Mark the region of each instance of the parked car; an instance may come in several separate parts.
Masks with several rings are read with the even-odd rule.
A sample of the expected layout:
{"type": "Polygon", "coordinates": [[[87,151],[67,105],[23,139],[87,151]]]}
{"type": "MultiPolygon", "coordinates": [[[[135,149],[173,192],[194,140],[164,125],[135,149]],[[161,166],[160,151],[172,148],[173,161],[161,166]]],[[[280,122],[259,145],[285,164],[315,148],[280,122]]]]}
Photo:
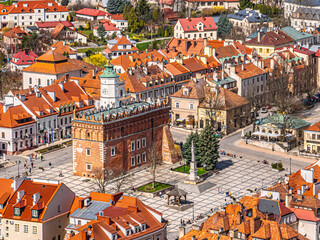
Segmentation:
{"type": "Polygon", "coordinates": [[[268,105],[265,106],[266,109],[270,109],[272,107],[268,105]]]}
{"type": "Polygon", "coordinates": [[[268,111],[268,109],[264,107],[261,108],[261,113],[267,113],[268,111]]]}

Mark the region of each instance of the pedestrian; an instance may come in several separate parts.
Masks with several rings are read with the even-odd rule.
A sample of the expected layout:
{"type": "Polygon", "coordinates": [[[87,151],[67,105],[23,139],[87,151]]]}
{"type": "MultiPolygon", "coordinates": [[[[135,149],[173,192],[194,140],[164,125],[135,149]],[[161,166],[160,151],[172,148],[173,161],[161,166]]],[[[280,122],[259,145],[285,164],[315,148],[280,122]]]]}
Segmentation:
{"type": "Polygon", "coordinates": [[[35,163],[31,162],[31,168],[33,168],[34,164],[35,163]]]}
{"type": "Polygon", "coordinates": [[[40,159],[42,162],[43,160],[43,156],[41,154],[40,159]]]}
{"type": "Polygon", "coordinates": [[[30,154],[29,159],[30,163],[32,159],[32,158],[30,154]]]}
{"type": "Polygon", "coordinates": [[[160,198],[162,198],[162,192],[159,193],[160,198]]]}
{"type": "Polygon", "coordinates": [[[37,160],[37,154],[35,154],[35,160],[37,160]]]}
{"type": "Polygon", "coordinates": [[[30,167],[29,172],[30,175],[32,170],[32,169],[30,167]]]}
{"type": "Polygon", "coordinates": [[[52,165],[50,161],[49,164],[50,169],[52,165]]]}

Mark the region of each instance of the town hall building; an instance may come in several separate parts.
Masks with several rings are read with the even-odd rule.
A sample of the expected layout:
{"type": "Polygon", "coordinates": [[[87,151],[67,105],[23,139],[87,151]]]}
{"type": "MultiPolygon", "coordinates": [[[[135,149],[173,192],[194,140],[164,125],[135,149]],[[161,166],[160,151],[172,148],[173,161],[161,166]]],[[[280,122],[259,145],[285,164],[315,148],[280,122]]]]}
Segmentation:
{"type": "Polygon", "coordinates": [[[132,102],[120,105],[120,92],[118,88],[119,80],[113,69],[113,65],[107,65],[102,75],[100,75],[101,83],[101,88],[100,105],[99,109],[84,111],[75,114],[72,122],[73,140],[73,170],[75,175],[89,177],[95,177],[96,171],[112,171],[113,177],[146,165],[150,165],[152,153],[164,162],[170,163],[174,163],[178,161],[178,157],[169,128],[170,117],[170,106],[164,101],[160,103],[152,104],[145,102],[132,102]]]}

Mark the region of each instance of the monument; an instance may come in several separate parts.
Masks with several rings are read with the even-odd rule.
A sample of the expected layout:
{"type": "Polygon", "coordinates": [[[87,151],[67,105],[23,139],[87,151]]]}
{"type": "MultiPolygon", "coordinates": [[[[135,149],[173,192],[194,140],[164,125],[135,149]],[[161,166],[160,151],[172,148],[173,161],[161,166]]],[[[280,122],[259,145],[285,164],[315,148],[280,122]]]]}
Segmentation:
{"type": "Polygon", "coordinates": [[[196,184],[200,182],[200,180],[198,176],[197,175],[198,170],[197,169],[197,164],[195,156],[195,148],[194,143],[192,140],[191,153],[191,157],[190,168],[189,177],[187,181],[184,182],[187,184],[196,184]]]}

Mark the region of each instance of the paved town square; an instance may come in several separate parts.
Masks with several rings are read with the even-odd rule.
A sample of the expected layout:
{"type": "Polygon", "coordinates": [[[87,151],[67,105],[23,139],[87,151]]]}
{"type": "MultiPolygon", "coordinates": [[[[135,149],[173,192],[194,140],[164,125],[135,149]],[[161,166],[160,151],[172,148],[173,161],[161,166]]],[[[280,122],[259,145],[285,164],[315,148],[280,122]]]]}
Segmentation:
{"type": "MultiPolygon", "coordinates": [[[[231,203],[232,199],[226,196],[226,192],[230,192],[232,196],[238,199],[245,195],[251,194],[248,190],[256,190],[270,186],[285,175],[289,171],[277,172],[271,170],[270,164],[264,164],[260,162],[237,158],[222,156],[219,161],[218,165],[219,173],[215,174],[205,181],[210,184],[209,188],[200,194],[199,193],[189,192],[186,199],[194,203],[194,214],[195,218],[201,214],[204,214],[212,209],[217,210],[227,203],[231,203]],[[218,188],[222,188],[223,193],[218,193],[218,188]]],[[[172,209],[167,206],[167,200],[165,196],[152,198],[135,191],[132,189],[151,181],[152,176],[148,169],[144,169],[127,178],[122,190],[127,195],[137,197],[146,204],[160,211],[169,222],[168,229],[168,234],[173,237],[178,236],[178,229],[181,219],[186,221],[193,218],[193,207],[184,211],[180,211],[172,209]]],[[[72,169],[72,162],[68,162],[57,166],[52,166],[52,168],[44,167],[44,170],[36,168],[32,171],[31,178],[57,180],[64,182],[72,191],[76,192],[78,196],[83,197],[87,196],[92,191],[98,190],[94,182],[83,177],[74,176],[72,169]],[[61,171],[63,176],[59,177],[61,171]]],[[[157,181],[175,185],[187,179],[187,175],[177,173],[170,170],[171,165],[163,165],[157,168],[157,181]]],[[[114,192],[113,188],[113,184],[107,185],[107,192],[114,192]]],[[[59,154],[59,150],[57,153],[51,153],[47,155],[59,154]]]]}

